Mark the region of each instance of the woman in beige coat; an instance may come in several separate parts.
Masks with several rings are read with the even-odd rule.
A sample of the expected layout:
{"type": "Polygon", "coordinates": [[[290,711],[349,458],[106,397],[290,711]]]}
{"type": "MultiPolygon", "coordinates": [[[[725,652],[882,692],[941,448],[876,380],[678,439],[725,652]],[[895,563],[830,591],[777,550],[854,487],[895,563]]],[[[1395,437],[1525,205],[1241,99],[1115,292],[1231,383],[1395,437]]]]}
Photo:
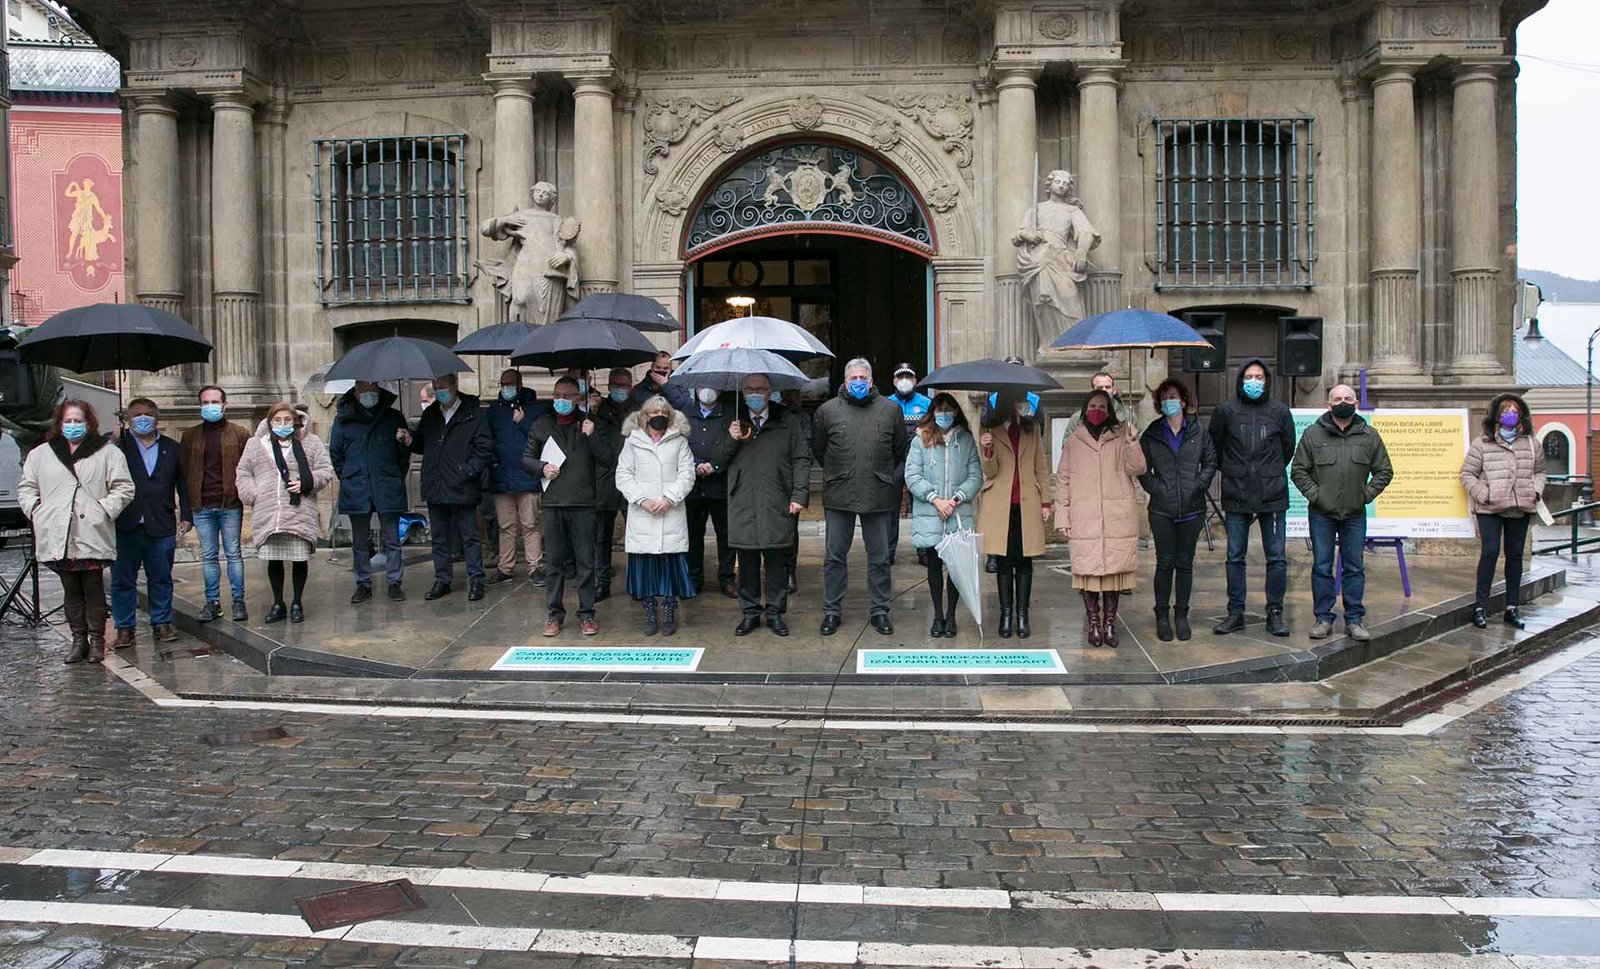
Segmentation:
{"type": "Polygon", "coordinates": [[[335,477],[326,448],[318,438],[301,427],[298,415],[289,403],[277,403],[269,411],[266,421],[267,433],[252,438],[243,451],[235,479],[239,499],[250,512],[252,535],[258,558],[265,561],[275,602],[263,620],[273,624],[287,618],[292,622],[303,622],[304,614],[301,600],[308,575],[308,565],[322,531],[317,496],[335,477]],[[292,563],[293,599],[287,610],[284,603],[284,562],[292,563]]]}
{"type": "Polygon", "coordinates": [[[108,610],[103,572],[116,556],[116,518],[134,498],[134,485],[123,451],[100,436],[94,409],[81,400],[67,400],[56,408],[53,424],[42,443],[27,454],[17,492],[20,509],[33,525],[36,558],[59,576],[64,594],[63,609],[73,638],[66,664],[102,661],[108,610]]]}
{"type": "Polygon", "coordinates": [[[1477,519],[1480,547],[1472,622],[1478,629],[1487,627],[1487,609],[1497,564],[1503,545],[1506,588],[1504,623],[1520,630],[1526,627],[1518,612],[1525,546],[1530,524],[1547,482],[1543,448],[1534,438],[1530,412],[1524,399],[1508,393],[1493,398],[1483,422],[1482,434],[1471,441],[1459,475],[1477,519]]]}
{"type": "Polygon", "coordinates": [[[1136,498],[1137,478],[1148,469],[1134,427],[1117,420],[1110,395],[1098,389],[1088,396],[1079,422],[1064,443],[1056,475],[1055,502],[1057,531],[1069,539],[1074,588],[1080,591],[1085,607],[1085,636],[1090,647],[1118,647],[1116,619],[1120,594],[1133,589],[1139,534],[1139,512],[1136,498]]]}
{"type": "Polygon", "coordinates": [[[1016,391],[998,393],[978,439],[983,483],[978,504],[978,528],[984,538],[984,551],[998,560],[997,580],[1000,606],[999,634],[1002,638],[1031,636],[1029,610],[1033,572],[1032,559],[1045,552],[1045,527],[1050,517],[1049,471],[1041,425],[1027,399],[1016,391]]]}

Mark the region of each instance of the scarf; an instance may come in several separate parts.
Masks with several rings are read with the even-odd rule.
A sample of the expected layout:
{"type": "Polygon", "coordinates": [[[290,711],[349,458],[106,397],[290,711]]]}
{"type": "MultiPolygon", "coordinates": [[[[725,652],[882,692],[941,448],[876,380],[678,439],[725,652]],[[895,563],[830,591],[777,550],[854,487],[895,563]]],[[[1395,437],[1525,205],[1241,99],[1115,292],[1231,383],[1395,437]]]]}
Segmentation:
{"type": "Polygon", "coordinates": [[[98,451],[106,442],[107,438],[86,435],[74,452],[64,437],[58,434],[49,438],[49,445],[52,451],[64,466],[76,477],[75,465],[78,461],[86,459],[98,451]]]}
{"type": "MultiPolygon", "coordinates": [[[[289,496],[291,506],[301,505],[301,495],[309,490],[312,480],[312,473],[298,433],[290,438],[292,450],[296,461],[298,478],[302,486],[302,494],[291,494],[289,496]]],[[[274,440],[268,443],[277,465],[280,478],[286,485],[289,481],[289,471],[280,445],[274,440]]]]}

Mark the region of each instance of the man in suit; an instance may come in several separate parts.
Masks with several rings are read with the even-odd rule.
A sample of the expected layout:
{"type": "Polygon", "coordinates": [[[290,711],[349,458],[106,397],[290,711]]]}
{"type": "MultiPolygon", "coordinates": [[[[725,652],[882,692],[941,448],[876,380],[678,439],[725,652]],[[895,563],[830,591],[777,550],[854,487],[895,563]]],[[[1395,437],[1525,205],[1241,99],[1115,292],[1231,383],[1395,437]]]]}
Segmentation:
{"type": "Polygon", "coordinates": [[[178,638],[171,624],[173,592],[172,571],[177,540],[194,526],[179,443],[160,433],[158,405],[146,398],[137,398],[128,405],[128,430],[120,434],[118,443],[125,455],[135,486],[135,498],[116,520],[117,556],[112,569],[111,602],[116,633],[115,650],[136,646],[137,606],[137,579],[141,565],[145,571],[149,616],[155,640],[167,644],[178,638]]]}

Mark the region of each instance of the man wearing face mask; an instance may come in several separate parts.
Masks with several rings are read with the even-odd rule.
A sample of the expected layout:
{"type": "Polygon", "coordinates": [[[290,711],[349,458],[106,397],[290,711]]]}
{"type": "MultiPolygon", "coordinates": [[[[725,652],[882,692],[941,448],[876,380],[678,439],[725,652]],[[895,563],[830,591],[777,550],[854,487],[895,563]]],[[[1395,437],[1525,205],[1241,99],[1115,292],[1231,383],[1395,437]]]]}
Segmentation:
{"type": "MultiPolygon", "coordinates": [[[[916,391],[917,373],[908,361],[898,365],[893,375],[894,392],[889,399],[900,407],[909,441],[931,406],[930,398],[916,391]]],[[[900,512],[898,508],[891,522],[889,541],[890,556],[889,560],[891,567],[895,562],[899,536],[900,512]]],[[[902,492],[902,504],[904,499],[905,464],[903,459],[896,467],[895,479],[902,492]]],[[[919,564],[923,563],[925,550],[917,549],[917,557],[919,564]]]]}
{"type": "Polygon", "coordinates": [[[898,514],[901,489],[895,483],[895,467],[904,463],[910,447],[901,409],[879,395],[873,385],[871,364],[863,358],[854,358],[845,366],[845,380],[836,397],[825,402],[816,412],[813,429],[813,453],[825,470],[824,503],[826,522],[823,617],[819,632],[826,637],[838,631],[848,579],[847,561],[858,519],[867,551],[871,625],[880,635],[893,634],[889,603],[891,595],[889,537],[892,518],[898,514]]]}
{"type": "MultiPolygon", "coordinates": [[[[1115,378],[1107,371],[1100,371],[1091,376],[1091,391],[1103,391],[1111,397],[1113,408],[1112,413],[1117,422],[1131,426],[1134,416],[1120,397],[1115,385],[1115,378]]],[[[1065,428],[1065,435],[1070,436],[1077,426],[1082,417],[1081,412],[1070,415],[1065,428]]]]}
{"type": "Polygon", "coordinates": [[[590,413],[595,426],[595,434],[599,440],[596,453],[610,457],[596,462],[595,503],[595,602],[609,598],[611,583],[614,575],[613,556],[618,516],[627,509],[628,503],[616,485],[616,459],[621,454],[624,440],[623,425],[627,417],[643,403],[631,399],[632,382],[630,370],[616,367],[609,372],[606,396],[590,413]]]}
{"type": "Polygon", "coordinates": [[[481,476],[493,460],[494,453],[489,430],[477,397],[460,393],[455,373],[434,378],[435,401],[421,416],[415,435],[403,429],[396,432],[396,440],[408,445],[412,453],[421,454],[421,494],[427,504],[435,581],[424,597],[429,602],[450,594],[453,580],[452,534],[457,537],[463,550],[469,581],[468,601],[479,601],[484,597],[485,575],[476,516],[481,499],[481,476]]]}
{"type": "Polygon", "coordinates": [[[689,443],[695,463],[695,484],[685,504],[688,532],[688,565],[691,581],[697,592],[703,589],[705,574],[705,534],[708,520],[714,529],[717,552],[717,584],[723,594],[731,598],[737,597],[738,591],[734,584],[734,556],[728,538],[728,512],[725,467],[717,458],[717,450],[725,436],[725,427],[732,414],[725,411],[717,390],[703,387],[696,390],[694,403],[686,413],[690,428],[689,443]]]}
{"type": "Polygon", "coordinates": [[[372,599],[372,516],[378,517],[387,581],[387,597],[403,601],[403,555],[399,538],[400,516],[409,508],[406,480],[410,466],[410,448],[400,441],[399,432],[406,429],[405,418],[395,406],[398,396],[372,382],[359,381],[340,398],[328,440],[329,457],[340,485],[338,510],[349,517],[352,542],[352,569],[355,585],[350,601],[355,605],[372,599]]]}
{"type": "Polygon", "coordinates": [[[188,533],[194,522],[178,443],[160,433],[158,405],[146,398],[134,399],[128,406],[128,431],[120,435],[118,442],[128,463],[134,486],[134,498],[116,520],[116,558],[112,568],[110,597],[116,636],[113,648],[122,650],[136,645],[137,607],[137,579],[141,565],[145,571],[149,616],[154,638],[163,644],[178,639],[172,625],[172,569],[177,539],[188,533]]]}
{"type": "Polygon", "coordinates": [[[1366,507],[1382,493],[1394,476],[1389,456],[1379,433],[1357,413],[1357,394],[1351,386],[1339,383],[1329,392],[1329,408],[1300,438],[1291,467],[1291,480],[1307,501],[1314,560],[1312,575],[1315,621],[1309,638],[1322,640],[1331,634],[1334,620],[1335,586],[1333,569],[1336,551],[1342,562],[1340,583],[1346,631],[1352,640],[1367,641],[1372,636],[1364,624],[1364,548],[1367,526],[1366,507]]]}
{"type": "Polygon", "coordinates": [[[629,411],[636,409],[652,396],[662,395],[676,410],[689,414],[695,405],[695,397],[688,387],[667,383],[676,367],[668,351],[660,351],[652,363],[649,370],[639,382],[632,387],[629,411]]]}
{"type": "Polygon", "coordinates": [[[1235,397],[1221,402],[1213,412],[1209,426],[1222,478],[1221,492],[1228,546],[1226,565],[1228,614],[1212,631],[1221,636],[1243,629],[1246,594],[1246,552],[1251,522],[1259,522],[1266,565],[1266,630],[1274,636],[1289,636],[1290,630],[1283,616],[1288,571],[1285,544],[1285,517],[1289,502],[1286,468],[1294,453],[1296,435],[1289,406],[1271,397],[1269,374],[1262,359],[1248,360],[1239,373],[1235,397]]]}
{"type": "Polygon", "coordinates": [[[534,423],[546,410],[533,390],[524,387],[521,372],[512,367],[501,374],[497,396],[485,409],[495,456],[490,475],[490,483],[495,519],[498,524],[498,547],[497,568],[487,581],[490,585],[514,579],[519,533],[530,580],[536,586],[543,585],[539,481],[522,467],[521,460],[528,433],[534,423]]]}
{"type": "Polygon", "coordinates": [[[194,513],[194,524],[201,555],[205,605],[197,618],[203,623],[221,618],[219,548],[226,560],[227,577],[232,599],[231,619],[236,622],[247,621],[241,542],[243,508],[236,491],[237,468],[250,435],[246,429],[226,420],[226,392],[219,386],[207,385],[198,392],[202,422],[185,430],[180,440],[181,460],[194,513]]]}

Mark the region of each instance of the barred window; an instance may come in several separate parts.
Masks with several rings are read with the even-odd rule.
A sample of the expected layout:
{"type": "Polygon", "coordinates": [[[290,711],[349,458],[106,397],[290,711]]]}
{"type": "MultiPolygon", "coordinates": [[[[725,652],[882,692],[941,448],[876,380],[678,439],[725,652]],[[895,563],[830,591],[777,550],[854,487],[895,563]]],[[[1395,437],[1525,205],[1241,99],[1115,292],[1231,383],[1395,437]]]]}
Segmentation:
{"type": "Polygon", "coordinates": [[[1311,119],[1193,120],[1155,119],[1157,288],[1310,288],[1315,257],[1315,189],[1313,128],[1311,119]]]}
{"type": "Polygon", "coordinates": [[[314,141],[314,186],[319,291],[323,305],[404,302],[467,302],[467,236],[464,165],[465,134],[428,136],[314,141]]]}

